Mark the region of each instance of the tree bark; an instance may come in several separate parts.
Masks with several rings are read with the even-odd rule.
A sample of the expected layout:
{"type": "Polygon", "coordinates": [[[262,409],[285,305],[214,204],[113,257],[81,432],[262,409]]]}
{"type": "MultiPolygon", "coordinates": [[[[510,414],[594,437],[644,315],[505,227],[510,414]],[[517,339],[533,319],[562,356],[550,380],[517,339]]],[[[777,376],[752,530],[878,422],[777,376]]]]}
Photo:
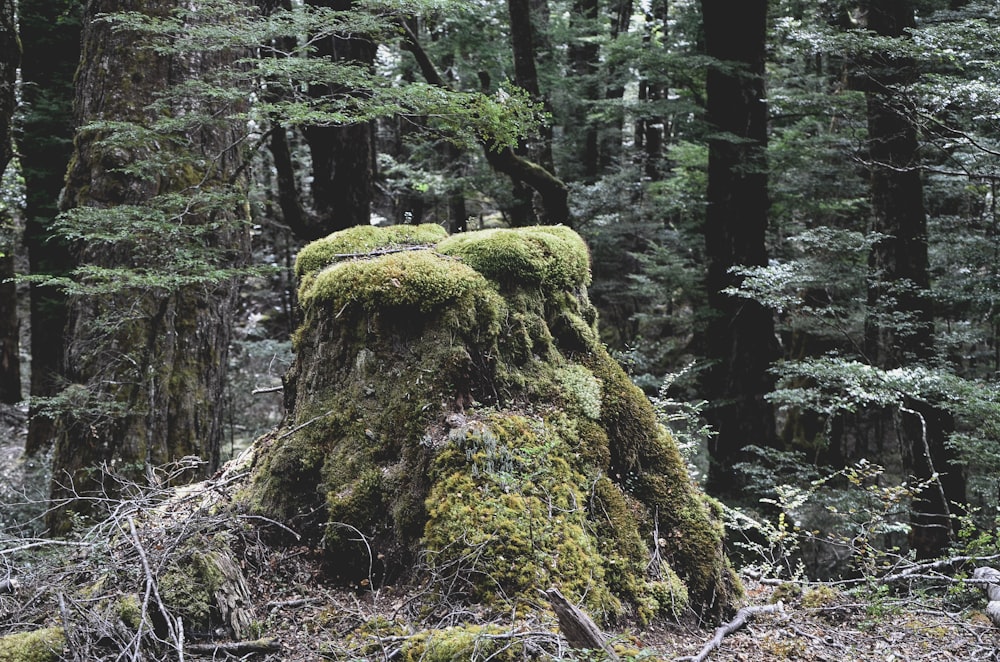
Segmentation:
{"type": "Polygon", "coordinates": [[[772,408],[764,398],[773,385],[767,370],[777,354],[772,314],[758,303],[727,295],[723,290],[740,284],[740,278],[730,272],[731,267],[767,265],[765,238],[768,219],[767,168],[766,160],[767,124],[764,77],[767,2],[763,0],[749,0],[735,4],[717,0],[703,0],[702,5],[707,53],[719,62],[707,71],[708,120],[714,132],[709,141],[708,198],[705,233],[708,268],[706,281],[711,317],[706,334],[706,353],[711,364],[704,377],[704,395],[714,406],[706,413],[717,434],[710,445],[713,462],[709,478],[711,488],[721,492],[731,485],[731,467],[744,445],[773,445],[775,430],[772,408]]]}
{"type": "MultiPolygon", "coordinates": [[[[369,224],[375,171],[375,153],[373,127],[370,121],[340,126],[308,126],[302,129],[311,154],[313,176],[312,197],[320,236],[353,226],[369,224]]],[[[335,35],[318,42],[316,55],[338,61],[352,62],[371,67],[375,61],[376,45],[369,37],[354,35],[335,35]]],[[[315,96],[349,94],[357,92],[324,85],[316,85],[309,92],[315,96]]],[[[353,6],[351,0],[314,0],[311,4],[347,11],[353,6]]]]}
{"type": "MultiPolygon", "coordinates": [[[[72,111],[73,77],[80,55],[80,4],[71,0],[19,0],[20,27],[24,54],[22,63],[23,97],[25,111],[20,139],[21,163],[26,189],[25,218],[25,242],[31,274],[59,274],[70,262],[66,243],[52,236],[50,226],[58,211],[58,200],[71,153],[74,124],[72,111]]],[[[55,287],[32,283],[30,287],[30,344],[31,348],[30,393],[32,397],[48,397],[58,392],[63,361],[63,333],[66,317],[65,296],[55,287]]],[[[35,454],[47,450],[52,444],[52,419],[43,414],[36,402],[30,405],[26,453],[35,454]]]]}
{"type": "MultiPolygon", "coordinates": [[[[52,498],[61,504],[83,496],[115,495],[114,485],[102,485],[102,466],[127,479],[135,479],[155,466],[193,454],[204,460],[202,473],[213,472],[218,463],[222,428],[222,398],[227,355],[237,293],[235,278],[206,280],[196,285],[128,287],[97,296],[76,295],[70,298],[63,374],[70,384],[61,397],[71,405],[57,413],[52,498]]],[[[80,127],[99,119],[151,123],[157,113],[146,109],[170,84],[230,65],[238,54],[230,52],[160,55],[141,47],[142,37],[94,19],[99,14],[130,10],[161,17],[181,5],[177,0],[90,0],[85,11],[82,58],[76,81],[76,114],[80,127]]],[[[85,207],[112,210],[123,205],[141,206],[166,193],[197,190],[228,191],[242,162],[240,122],[197,127],[180,136],[199,161],[189,159],[150,178],[121,171],[123,165],[140,163],[155,151],[170,149],[169,142],[110,148],[101,142],[101,131],[79,131],[63,197],[63,208],[85,207]],[[200,162],[203,171],[191,173],[200,162]]],[[[195,240],[213,266],[225,269],[246,264],[249,246],[242,209],[225,208],[204,212],[178,212],[175,222],[202,232],[195,240]]],[[[135,267],[140,258],[131,237],[127,240],[77,242],[72,249],[76,264],[110,268],[135,267]]],[[[193,110],[223,116],[239,110],[196,98],[174,105],[174,112],[193,110]]],[[[47,523],[56,533],[66,526],[65,508],[51,510],[47,523]]],[[[74,510],[87,512],[85,501],[71,503],[74,510]]],[[[156,262],[137,265],[156,273],[156,262]]]]}
{"type": "MultiPolygon", "coordinates": [[[[871,169],[872,231],[882,237],[869,250],[869,282],[865,348],[868,359],[879,368],[890,369],[933,359],[933,315],[930,285],[926,216],[916,128],[901,88],[914,81],[916,70],[911,59],[878,52],[866,64],[868,71],[865,83],[871,169]],[[905,324],[887,317],[887,313],[906,316],[905,324]]],[[[920,481],[931,481],[917,496],[911,511],[911,545],[922,559],[937,555],[949,545],[958,522],[950,517],[950,503],[965,503],[965,480],[955,455],[945,444],[953,425],[950,414],[929,404],[908,399],[902,412],[882,411],[873,413],[873,444],[891,454],[902,448],[902,469],[920,481]]],[[[909,1],[871,0],[867,5],[867,27],[882,37],[905,38],[906,30],[915,26],[914,7],[909,1]]]]}
{"type": "MultiPolygon", "coordinates": [[[[2,239],[0,263],[0,402],[15,403],[21,400],[21,390],[19,348],[19,329],[17,311],[17,293],[14,281],[14,255],[17,243],[17,227],[14,210],[8,209],[0,219],[2,227],[2,239]]],[[[13,156],[12,128],[16,102],[17,69],[20,63],[21,50],[17,32],[14,0],[0,0],[0,174],[4,173],[13,156]]]]}

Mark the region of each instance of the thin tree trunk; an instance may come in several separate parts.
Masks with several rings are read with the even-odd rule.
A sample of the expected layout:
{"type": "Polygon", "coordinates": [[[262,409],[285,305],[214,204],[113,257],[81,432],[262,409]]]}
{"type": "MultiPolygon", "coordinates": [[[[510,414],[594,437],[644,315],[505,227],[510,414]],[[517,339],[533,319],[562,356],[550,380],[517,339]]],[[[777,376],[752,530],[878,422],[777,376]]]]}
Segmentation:
{"type": "MultiPolygon", "coordinates": [[[[20,362],[19,357],[19,334],[16,287],[12,279],[14,275],[14,256],[16,244],[16,225],[13,210],[8,210],[0,220],[2,238],[0,264],[0,402],[13,403],[21,400],[20,362]]],[[[0,174],[4,173],[13,156],[12,127],[16,103],[17,70],[21,55],[15,20],[15,0],[0,0],[0,174]]]]}
{"type": "MultiPolygon", "coordinates": [[[[66,243],[52,236],[50,226],[58,211],[58,200],[71,153],[74,124],[72,111],[73,79],[80,55],[80,4],[69,0],[19,0],[20,29],[24,51],[21,70],[25,111],[20,139],[21,163],[26,192],[24,241],[32,274],[60,274],[71,263],[66,243]]],[[[30,287],[30,345],[31,349],[30,394],[33,398],[54,396],[62,387],[63,346],[66,317],[66,296],[55,287],[32,283],[30,287]]],[[[54,423],[34,399],[30,405],[26,452],[33,455],[51,448],[54,423]]]]}
{"type": "Polygon", "coordinates": [[[709,140],[708,197],[705,232],[708,269],[706,285],[712,317],[707,330],[706,349],[711,364],[704,377],[705,397],[713,404],[708,416],[717,433],[710,447],[713,463],[709,478],[711,486],[719,492],[731,485],[731,468],[744,445],[773,445],[775,430],[772,408],[764,398],[773,384],[767,370],[777,353],[772,314],[758,303],[727,295],[723,290],[739,284],[740,279],[729,271],[734,265],[765,266],[768,260],[765,245],[768,209],[766,149],[767,111],[764,88],[764,72],[767,1],[749,0],[735,4],[718,0],[702,0],[707,53],[721,62],[708,71],[708,119],[717,135],[709,140]]]}
{"type": "MultiPolygon", "coordinates": [[[[927,362],[933,357],[933,313],[931,301],[926,219],[916,131],[905,95],[898,88],[914,81],[915,67],[910,59],[883,53],[871,57],[866,85],[872,205],[872,231],[882,238],[873,245],[869,254],[869,284],[865,350],[869,360],[880,368],[893,369],[915,362],[927,362]],[[889,313],[908,316],[905,324],[887,318],[889,313]]],[[[916,497],[911,514],[911,545],[922,559],[942,553],[953,538],[958,522],[951,518],[951,503],[965,503],[965,480],[954,453],[945,444],[954,422],[947,413],[931,405],[909,399],[901,412],[887,411],[874,412],[874,444],[892,454],[902,447],[902,469],[920,481],[931,481],[916,497]]],[[[868,27],[882,37],[902,38],[915,25],[914,8],[909,1],[873,0],[867,6],[868,27]]]]}

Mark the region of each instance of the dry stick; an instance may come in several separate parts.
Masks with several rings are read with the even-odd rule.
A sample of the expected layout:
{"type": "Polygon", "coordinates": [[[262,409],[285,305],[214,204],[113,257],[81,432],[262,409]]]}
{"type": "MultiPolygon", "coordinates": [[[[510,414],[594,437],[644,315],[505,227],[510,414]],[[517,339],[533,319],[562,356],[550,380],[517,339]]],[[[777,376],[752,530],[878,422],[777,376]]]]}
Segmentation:
{"type": "Polygon", "coordinates": [[[738,630],[745,625],[750,616],[766,613],[784,612],[783,604],[779,602],[775,604],[744,607],[740,609],[732,620],[716,629],[714,636],[701,650],[696,656],[677,658],[674,662],[704,662],[712,651],[721,647],[724,637],[738,630]]]}
{"type": "MultiPolygon", "coordinates": [[[[159,610],[168,625],[168,631],[174,640],[179,662],[183,662],[184,656],[182,635],[178,636],[173,619],[163,603],[158,591],[157,584],[151,570],[143,547],[140,540],[132,516],[127,517],[133,543],[139,555],[146,579],[146,589],[142,609],[142,619],[140,623],[140,629],[145,620],[145,616],[148,606],[150,594],[155,598],[159,610]]],[[[136,636],[136,655],[140,652],[141,638],[136,636]]]]}
{"type": "Polygon", "coordinates": [[[268,637],[256,640],[225,643],[205,644],[192,644],[187,646],[187,651],[194,654],[216,656],[220,654],[237,655],[246,655],[252,653],[279,652],[282,646],[275,640],[268,637]]]}
{"type": "Polygon", "coordinates": [[[557,588],[553,587],[543,593],[548,599],[558,619],[560,630],[572,648],[579,649],[601,650],[605,652],[610,660],[615,661],[619,660],[594,622],[583,612],[565,598],[557,588]]]}

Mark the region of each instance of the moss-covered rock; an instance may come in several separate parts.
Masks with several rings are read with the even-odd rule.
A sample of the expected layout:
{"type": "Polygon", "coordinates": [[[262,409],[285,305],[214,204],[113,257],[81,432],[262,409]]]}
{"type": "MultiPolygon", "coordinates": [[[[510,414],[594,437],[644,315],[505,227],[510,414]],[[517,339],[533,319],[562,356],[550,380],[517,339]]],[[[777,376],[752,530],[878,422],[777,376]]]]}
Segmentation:
{"type": "Polygon", "coordinates": [[[722,528],[717,514],[692,483],[675,445],[646,399],[597,340],[596,314],[585,293],[589,277],[587,248],[568,227],[539,228],[491,230],[442,238],[438,229],[361,228],[335,234],[304,249],[298,261],[303,322],[295,337],[296,361],[285,380],[287,426],[257,444],[251,482],[240,498],[248,508],[287,523],[323,545],[332,576],[359,584],[419,576],[450,597],[504,608],[535,601],[537,589],[555,585],[605,619],[632,613],[644,619],[677,616],[689,604],[701,614],[718,614],[729,608],[740,590],[722,551],[722,528]],[[378,247],[424,244],[431,236],[436,243],[423,250],[378,251],[378,247]],[[661,533],[655,549],[648,548],[654,529],[661,533]],[[661,560],[651,571],[649,560],[654,553],[661,560]]]}
{"type": "Polygon", "coordinates": [[[42,629],[0,637],[0,662],[54,662],[62,658],[63,649],[66,643],[65,633],[62,627],[50,627],[42,629]]]}

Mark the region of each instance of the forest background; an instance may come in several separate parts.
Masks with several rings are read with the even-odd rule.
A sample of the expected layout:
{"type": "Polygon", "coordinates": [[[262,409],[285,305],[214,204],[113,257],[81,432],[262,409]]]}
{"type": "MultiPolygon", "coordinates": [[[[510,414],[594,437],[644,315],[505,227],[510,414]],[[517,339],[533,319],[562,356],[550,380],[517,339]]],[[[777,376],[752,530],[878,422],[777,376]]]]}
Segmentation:
{"type": "Polygon", "coordinates": [[[928,559],[957,550],[995,553],[1000,481],[1000,310],[1000,231],[995,200],[1000,149],[997,6],[989,2],[715,2],[514,0],[495,2],[203,2],[195,10],[179,1],[3,1],[3,162],[4,284],[0,294],[0,398],[12,404],[31,394],[27,452],[75,481],[53,480],[47,528],[68,531],[90,495],[108,490],[92,467],[107,463],[140,477],[152,466],[192,454],[206,460],[194,473],[210,474],[229,453],[276,424],[282,410],[276,383],[289,362],[296,310],[293,262],[299,246],[338,229],[370,223],[439,223],[455,233],[482,227],[564,223],[585,236],[594,262],[590,297],[599,309],[604,340],[656,403],[710,494],[749,509],[731,523],[748,528],[748,547],[795,545],[772,573],[832,577],[859,572],[859,549],[928,559]]]}

